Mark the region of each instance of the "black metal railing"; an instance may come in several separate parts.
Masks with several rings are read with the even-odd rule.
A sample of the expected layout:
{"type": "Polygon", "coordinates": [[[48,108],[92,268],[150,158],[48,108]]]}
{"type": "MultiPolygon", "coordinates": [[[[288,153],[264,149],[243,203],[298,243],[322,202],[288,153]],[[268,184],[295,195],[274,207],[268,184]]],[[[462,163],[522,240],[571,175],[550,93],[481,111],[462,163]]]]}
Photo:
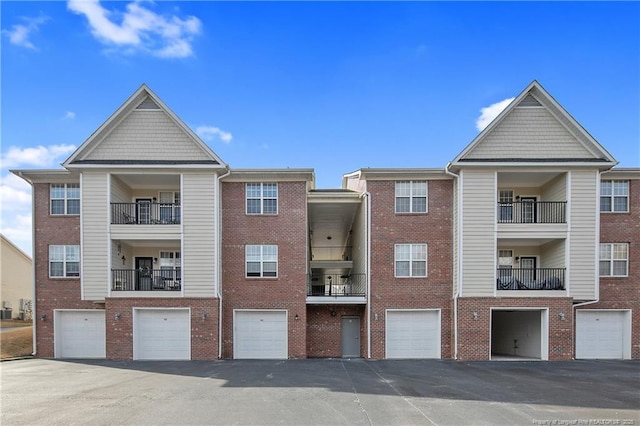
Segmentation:
{"type": "Polygon", "coordinates": [[[497,217],[498,223],[544,223],[548,224],[555,223],[566,223],[566,201],[519,201],[515,202],[497,202],[497,217]]]}
{"type": "Polygon", "coordinates": [[[179,224],[181,219],[181,209],[179,204],[163,203],[140,202],[138,203],[111,203],[111,224],[179,224]]]}
{"type": "Polygon", "coordinates": [[[150,269],[145,268],[141,269],[112,269],[112,282],[111,291],[177,291],[181,290],[181,271],[178,269],[150,269]]]}
{"type": "Polygon", "coordinates": [[[330,296],[335,297],[366,296],[366,275],[361,273],[355,273],[351,274],[312,274],[308,276],[307,292],[307,296],[330,296]]]}
{"type": "Polygon", "coordinates": [[[565,274],[566,268],[497,268],[497,290],[563,290],[565,287],[565,274]]]}

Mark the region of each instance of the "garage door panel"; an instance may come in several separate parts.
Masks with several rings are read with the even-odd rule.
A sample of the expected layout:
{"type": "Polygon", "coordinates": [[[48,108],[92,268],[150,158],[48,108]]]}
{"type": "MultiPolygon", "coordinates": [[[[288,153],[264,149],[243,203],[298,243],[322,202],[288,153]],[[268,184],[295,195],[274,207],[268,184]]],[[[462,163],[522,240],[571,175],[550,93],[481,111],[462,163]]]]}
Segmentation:
{"type": "Polygon", "coordinates": [[[56,313],[57,326],[56,341],[56,358],[106,358],[106,335],[105,330],[106,324],[104,311],[97,311],[61,311],[56,313]]]}
{"type": "Polygon", "coordinates": [[[627,311],[606,311],[578,311],[576,315],[576,358],[585,359],[621,359],[625,358],[626,347],[629,343],[627,334],[629,318],[627,311]]]}
{"type": "Polygon", "coordinates": [[[266,311],[238,311],[235,313],[234,342],[234,358],[239,359],[287,359],[287,331],[286,312],[282,311],[266,311]]]}
{"type": "Polygon", "coordinates": [[[387,358],[440,358],[440,338],[439,315],[439,311],[387,311],[386,346],[387,358]]]}
{"type": "Polygon", "coordinates": [[[190,316],[188,310],[180,309],[159,310],[153,309],[137,309],[135,333],[136,344],[136,354],[135,359],[146,360],[190,360],[190,316]]]}

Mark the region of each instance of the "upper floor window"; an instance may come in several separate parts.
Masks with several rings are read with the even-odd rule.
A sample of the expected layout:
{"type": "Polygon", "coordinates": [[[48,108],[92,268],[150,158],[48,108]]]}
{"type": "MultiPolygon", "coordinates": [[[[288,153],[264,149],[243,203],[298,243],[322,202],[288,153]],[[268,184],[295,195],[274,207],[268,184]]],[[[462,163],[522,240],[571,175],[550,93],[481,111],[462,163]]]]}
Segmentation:
{"type": "Polygon", "coordinates": [[[50,184],[50,197],[51,215],[80,215],[80,189],[79,184],[50,184]]]}
{"type": "Polygon", "coordinates": [[[627,243],[600,243],[600,251],[599,264],[600,276],[628,276],[628,262],[629,256],[627,243]]]}
{"type": "Polygon", "coordinates": [[[246,277],[277,277],[278,249],[278,245],[248,245],[245,247],[246,265],[246,277]]]}
{"type": "Polygon", "coordinates": [[[427,244],[395,244],[395,277],[427,277],[427,244]]]}
{"type": "Polygon", "coordinates": [[[49,248],[49,277],[79,277],[80,256],[79,245],[51,245],[49,248]]]}
{"type": "Polygon", "coordinates": [[[246,183],[246,214],[277,214],[278,208],[278,192],[277,183],[246,183]]]}
{"type": "Polygon", "coordinates": [[[395,185],[395,209],[396,213],[423,213],[427,212],[427,181],[398,181],[395,185]]]}
{"type": "Polygon", "coordinates": [[[181,252],[165,251],[161,251],[159,260],[160,264],[160,268],[162,277],[166,279],[179,280],[181,279],[181,252]]]}
{"type": "Polygon", "coordinates": [[[600,188],[600,212],[628,212],[629,188],[629,181],[613,181],[602,181],[600,188]]]}

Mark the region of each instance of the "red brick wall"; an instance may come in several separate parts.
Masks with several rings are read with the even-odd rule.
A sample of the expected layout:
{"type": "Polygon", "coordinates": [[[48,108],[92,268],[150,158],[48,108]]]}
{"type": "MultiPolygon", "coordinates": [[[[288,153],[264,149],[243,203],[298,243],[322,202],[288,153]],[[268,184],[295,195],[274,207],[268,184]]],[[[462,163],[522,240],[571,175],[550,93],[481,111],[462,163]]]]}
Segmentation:
{"type": "Polygon", "coordinates": [[[549,360],[570,360],[573,356],[573,337],[572,298],[483,298],[466,297],[458,299],[458,360],[488,360],[491,352],[490,342],[491,326],[491,308],[507,307],[522,308],[548,308],[549,333],[548,340],[549,360]],[[473,319],[473,311],[478,313],[477,319],[473,319]],[[564,313],[564,320],[560,319],[560,313],[564,313]]]}
{"type": "Polygon", "coordinates": [[[342,357],[341,331],[342,317],[349,316],[356,316],[360,318],[360,357],[367,357],[367,335],[366,312],[365,305],[309,305],[307,308],[307,329],[306,333],[307,341],[306,348],[308,357],[342,357]]]}
{"type": "Polygon", "coordinates": [[[245,183],[227,182],[222,184],[222,238],[223,344],[223,358],[233,358],[233,309],[288,309],[288,349],[290,358],[306,358],[306,284],[307,262],[307,232],[306,182],[278,182],[278,215],[247,215],[245,211],[245,183]],[[245,278],[245,245],[274,244],[278,246],[278,278],[245,278]],[[297,314],[299,319],[295,320],[297,314]]]}
{"type": "Polygon", "coordinates": [[[106,359],[127,360],[133,359],[133,308],[156,307],[191,307],[191,360],[214,360],[218,358],[218,309],[219,299],[213,298],[106,298],[105,302],[106,308],[106,359]],[[206,319],[202,318],[202,313],[206,313],[206,319]],[[116,319],[116,313],[120,313],[120,317],[116,319]]]}
{"type": "Polygon", "coordinates": [[[599,304],[590,304],[578,309],[632,309],[632,358],[636,359],[640,358],[640,180],[631,180],[629,186],[629,213],[600,213],[600,243],[629,243],[629,249],[628,277],[600,277],[599,304]]]}
{"type": "Polygon", "coordinates": [[[378,319],[371,322],[372,358],[385,358],[385,309],[413,309],[436,308],[441,309],[441,358],[452,358],[452,277],[453,265],[452,248],[453,180],[430,180],[428,184],[428,214],[395,214],[395,181],[369,181],[366,188],[371,194],[372,216],[371,233],[371,300],[372,318],[377,313],[378,319]],[[427,278],[394,278],[394,255],[395,243],[426,243],[428,252],[427,257],[427,278]]]}
{"type": "Polygon", "coordinates": [[[38,357],[54,357],[54,309],[94,309],[103,307],[90,302],[81,300],[81,284],[79,278],[49,278],[49,245],[80,245],[80,216],[50,216],[50,184],[34,184],[33,188],[35,209],[33,218],[36,236],[33,249],[33,257],[35,268],[35,308],[34,325],[36,329],[36,349],[38,357]],[[46,321],[40,321],[41,315],[46,315],[46,321]]]}

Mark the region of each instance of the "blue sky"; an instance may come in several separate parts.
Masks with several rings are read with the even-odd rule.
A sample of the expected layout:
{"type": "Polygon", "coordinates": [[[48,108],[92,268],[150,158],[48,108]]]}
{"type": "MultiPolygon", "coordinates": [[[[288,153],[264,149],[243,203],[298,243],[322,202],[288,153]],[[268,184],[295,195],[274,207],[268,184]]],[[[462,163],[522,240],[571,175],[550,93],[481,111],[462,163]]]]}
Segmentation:
{"type": "Polygon", "coordinates": [[[342,174],[364,167],[443,167],[475,137],[481,128],[534,79],[538,80],[556,100],[626,167],[640,167],[640,3],[633,2],[177,2],[30,1],[1,3],[1,159],[2,233],[31,254],[31,199],[29,185],[8,173],[9,169],[58,168],[60,163],[124,102],[144,82],[180,117],[199,134],[224,161],[234,168],[314,167],[318,188],[339,187],[342,174]]]}

